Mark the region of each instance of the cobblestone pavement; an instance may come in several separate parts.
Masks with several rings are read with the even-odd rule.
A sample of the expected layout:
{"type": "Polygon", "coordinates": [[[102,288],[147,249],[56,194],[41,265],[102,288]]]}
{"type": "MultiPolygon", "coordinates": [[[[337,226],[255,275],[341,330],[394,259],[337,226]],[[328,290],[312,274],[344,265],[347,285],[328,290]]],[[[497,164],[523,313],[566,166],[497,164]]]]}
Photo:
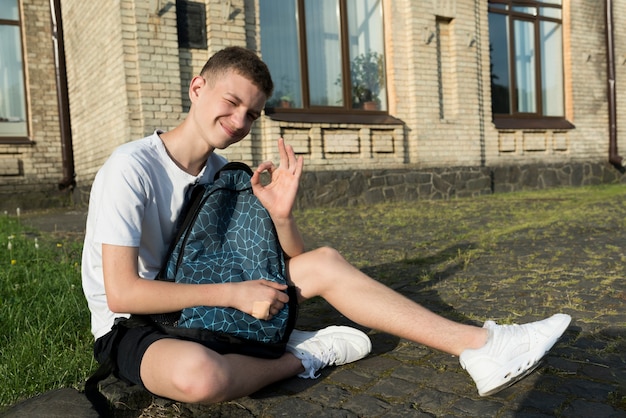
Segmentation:
{"type": "MultiPolygon", "coordinates": [[[[406,225],[380,224],[380,233],[364,236],[360,223],[372,222],[383,215],[385,208],[364,209],[365,213],[343,215],[323,223],[327,234],[319,237],[314,220],[303,219],[305,237],[312,247],[329,243],[340,249],[348,259],[368,259],[360,268],[410,298],[447,317],[468,323],[480,324],[487,319],[521,323],[541,319],[558,311],[570,314],[574,320],[537,371],[512,387],[490,397],[480,398],[472,381],[454,357],[391,336],[366,329],[373,342],[373,353],[362,361],[341,367],[325,369],[318,380],[290,379],[270,386],[250,397],[208,407],[180,404],[150,397],[142,407],[119,410],[120,416],[172,416],[275,417],[282,416],[351,417],[626,417],[626,295],[624,237],[626,210],[625,193],[607,202],[588,207],[589,215],[584,222],[570,221],[564,209],[562,221],[513,227],[505,233],[473,243],[467,231],[484,227],[490,222],[507,222],[507,207],[487,204],[477,208],[463,201],[435,203],[442,206],[441,219],[416,220],[409,229],[406,225]],[[434,227],[447,229],[446,239],[432,239],[443,235],[433,232],[434,227]],[[455,210],[463,215],[450,215],[455,210]]],[[[312,329],[337,323],[354,325],[323,301],[315,299],[302,306],[298,329],[312,329]]],[[[83,212],[49,214],[44,221],[32,218],[32,224],[38,227],[73,231],[68,226],[84,220],[83,212]]],[[[512,201],[508,205],[527,205],[529,210],[548,210],[559,202],[512,201]]]]}

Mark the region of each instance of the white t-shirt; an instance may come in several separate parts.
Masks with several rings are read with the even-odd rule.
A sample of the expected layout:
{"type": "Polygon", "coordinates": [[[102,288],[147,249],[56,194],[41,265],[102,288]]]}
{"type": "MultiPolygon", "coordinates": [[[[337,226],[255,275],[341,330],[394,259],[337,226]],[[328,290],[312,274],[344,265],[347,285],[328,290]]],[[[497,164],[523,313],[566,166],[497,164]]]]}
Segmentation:
{"type": "Polygon", "coordinates": [[[92,332],[96,339],[110,331],[116,317],[129,315],[111,312],[108,307],[104,287],[101,245],[108,244],[139,248],[138,265],[139,277],[153,279],[157,276],[173,235],[176,221],[183,205],[189,186],[198,183],[206,183],[212,180],[216,172],[226,164],[226,159],[213,153],[208,158],[206,166],[198,176],[192,176],[178,167],[169,156],[159,136],[160,130],[150,136],[122,145],[115,150],[96,175],[91,190],[82,260],[82,284],[91,314],[92,332]]]}

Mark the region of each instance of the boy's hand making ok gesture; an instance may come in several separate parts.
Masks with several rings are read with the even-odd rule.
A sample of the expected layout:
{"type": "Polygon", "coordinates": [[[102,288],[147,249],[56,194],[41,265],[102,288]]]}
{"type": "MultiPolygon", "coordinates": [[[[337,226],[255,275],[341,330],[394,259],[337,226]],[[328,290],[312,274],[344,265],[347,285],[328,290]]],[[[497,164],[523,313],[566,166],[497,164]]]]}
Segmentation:
{"type": "Polygon", "coordinates": [[[280,138],[278,141],[278,146],[280,158],[280,164],[277,168],[271,161],[264,162],[260,164],[254,173],[251,179],[251,183],[254,193],[263,205],[269,212],[275,223],[288,219],[291,215],[299,185],[299,180],[303,170],[303,156],[296,157],[293,147],[285,144],[284,139],[280,138]],[[267,170],[270,175],[270,182],[266,185],[261,184],[260,175],[267,170]]]}

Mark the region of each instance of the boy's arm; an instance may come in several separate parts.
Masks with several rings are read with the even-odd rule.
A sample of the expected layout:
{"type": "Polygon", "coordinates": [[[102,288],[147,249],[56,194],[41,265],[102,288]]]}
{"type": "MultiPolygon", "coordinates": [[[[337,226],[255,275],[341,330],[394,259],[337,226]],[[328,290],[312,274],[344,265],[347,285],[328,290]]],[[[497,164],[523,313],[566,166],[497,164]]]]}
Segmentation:
{"type": "Polygon", "coordinates": [[[298,189],[299,182],[303,169],[303,157],[296,158],[293,148],[285,144],[283,138],[279,138],[278,143],[280,158],[280,166],[276,168],[272,162],[265,162],[259,165],[252,177],[251,182],[254,193],[269,213],[275,225],[281,246],[287,257],[294,257],[304,252],[304,242],[295,222],[292,212],[298,189]],[[271,177],[270,183],[266,185],[261,185],[260,176],[264,171],[268,171],[271,177]]]}
{"type": "Polygon", "coordinates": [[[294,257],[303,253],[305,249],[304,241],[292,215],[288,219],[278,220],[274,220],[274,222],[281,247],[288,258],[294,257]]]}
{"type": "Polygon", "coordinates": [[[269,281],[259,280],[236,283],[210,284],[201,285],[195,284],[184,284],[144,279],[138,276],[138,248],[103,244],[102,249],[103,273],[107,302],[111,311],[121,313],[150,314],[172,312],[194,306],[219,306],[232,307],[254,315],[254,302],[262,302],[270,307],[270,311],[277,312],[289,299],[283,291],[287,286],[269,281]]]}

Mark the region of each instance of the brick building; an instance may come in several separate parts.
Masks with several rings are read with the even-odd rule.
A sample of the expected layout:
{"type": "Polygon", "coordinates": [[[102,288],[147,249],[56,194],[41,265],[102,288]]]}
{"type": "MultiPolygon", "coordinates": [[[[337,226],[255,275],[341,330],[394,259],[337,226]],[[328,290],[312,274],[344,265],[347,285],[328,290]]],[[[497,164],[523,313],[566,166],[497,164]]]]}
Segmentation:
{"type": "Polygon", "coordinates": [[[17,208],[37,207],[46,204],[65,204],[69,201],[67,192],[59,191],[69,189],[74,185],[73,170],[71,162],[71,142],[63,142],[69,132],[69,112],[65,79],[57,69],[63,65],[62,43],[57,42],[59,34],[55,30],[56,15],[49,1],[35,0],[4,0],[0,6],[0,209],[13,211],[17,208]]]}
{"type": "MultiPolygon", "coordinates": [[[[549,0],[525,2],[510,0],[208,0],[204,1],[122,0],[103,2],[61,0],[71,131],[71,162],[63,159],[68,147],[60,132],[59,116],[43,117],[56,103],[53,57],[48,23],[38,25],[26,16],[22,21],[31,142],[15,144],[0,137],[0,194],[26,190],[50,193],[74,166],[78,188],[73,199],[84,201],[94,174],[115,146],[151,133],[155,128],[170,129],[178,124],[188,108],[186,86],[211,54],[227,45],[240,45],[256,50],[270,66],[277,89],[249,138],[222,153],[230,159],[255,164],[275,157],[275,139],[282,135],[306,160],[300,205],[364,203],[388,199],[445,198],[533,188],[626,181],[618,145],[626,132],[620,121],[626,118],[626,96],[618,83],[626,78],[626,27],[611,24],[626,13],[626,0],[549,0]],[[45,61],[37,57],[38,47],[47,52],[45,61]],[[34,121],[49,120],[49,126],[39,126],[34,121]]],[[[40,21],[48,19],[50,5],[40,0],[16,0],[23,16],[41,14],[40,21]]]]}

